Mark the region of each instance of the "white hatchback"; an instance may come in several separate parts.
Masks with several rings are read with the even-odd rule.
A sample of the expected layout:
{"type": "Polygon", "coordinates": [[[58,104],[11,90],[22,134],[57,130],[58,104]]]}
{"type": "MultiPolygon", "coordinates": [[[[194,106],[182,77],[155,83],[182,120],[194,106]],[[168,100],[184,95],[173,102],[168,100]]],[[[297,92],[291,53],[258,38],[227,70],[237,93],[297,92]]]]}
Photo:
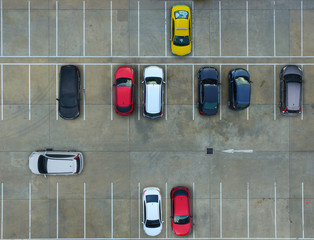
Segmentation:
{"type": "Polygon", "coordinates": [[[34,174],[49,175],[69,175],[78,174],[82,172],[84,160],[83,162],[83,156],[81,152],[73,151],[54,151],[50,149],[45,150],[41,150],[33,152],[29,157],[29,168],[34,174]]]}
{"type": "Polygon", "coordinates": [[[143,189],[143,228],[145,233],[150,236],[156,236],[160,234],[162,230],[162,209],[161,196],[160,189],[156,187],[148,187],[143,189]]]}

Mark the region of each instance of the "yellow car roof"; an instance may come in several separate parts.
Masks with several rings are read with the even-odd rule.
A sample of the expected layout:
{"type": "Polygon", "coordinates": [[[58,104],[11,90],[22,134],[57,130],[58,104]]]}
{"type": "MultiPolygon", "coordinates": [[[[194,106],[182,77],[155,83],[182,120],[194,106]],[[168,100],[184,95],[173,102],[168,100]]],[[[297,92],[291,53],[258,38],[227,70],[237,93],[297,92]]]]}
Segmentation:
{"type": "Polygon", "coordinates": [[[175,35],[182,36],[188,36],[189,34],[189,21],[186,19],[176,19],[175,22],[175,35]]]}

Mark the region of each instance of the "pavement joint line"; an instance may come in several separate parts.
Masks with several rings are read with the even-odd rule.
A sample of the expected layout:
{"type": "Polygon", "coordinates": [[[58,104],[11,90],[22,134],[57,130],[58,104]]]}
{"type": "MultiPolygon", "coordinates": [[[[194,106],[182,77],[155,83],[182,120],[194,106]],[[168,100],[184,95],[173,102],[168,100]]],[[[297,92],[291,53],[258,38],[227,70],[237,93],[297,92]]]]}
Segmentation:
{"type": "Polygon", "coordinates": [[[86,184],[84,181],[84,239],[86,239],[86,184]]]}
{"type": "Polygon", "coordinates": [[[58,97],[58,64],[55,65],[56,69],[56,120],[58,120],[58,99],[57,101],[58,97]]]}
{"type": "Polygon", "coordinates": [[[141,85],[140,80],[140,65],[136,66],[138,67],[138,74],[137,72],[138,76],[138,88],[137,86],[138,90],[138,120],[140,120],[140,83],[141,85]]]}
{"type": "Polygon", "coordinates": [[[56,56],[58,56],[58,0],[56,0],[56,56]]]}
{"type": "Polygon", "coordinates": [[[275,1],[276,0],[274,0],[273,5],[273,27],[274,43],[274,56],[276,56],[276,10],[275,5],[276,7],[275,1]]]}
{"type": "Polygon", "coordinates": [[[194,68],[195,68],[193,63],[192,68],[192,118],[194,122],[195,118],[195,108],[194,104],[195,106],[194,101],[194,68]]]}
{"type": "Polygon", "coordinates": [[[1,239],[3,239],[3,214],[4,210],[3,205],[3,199],[4,201],[3,196],[3,183],[1,183],[1,239]]]}
{"type": "Polygon", "coordinates": [[[56,186],[57,188],[56,206],[56,237],[58,240],[59,236],[59,188],[58,181],[56,186]]]}
{"type": "Polygon", "coordinates": [[[165,56],[167,56],[167,1],[164,2],[165,8],[165,56]]]}
{"type": "Polygon", "coordinates": [[[278,236],[277,235],[277,194],[276,181],[274,184],[274,202],[275,200],[274,206],[274,210],[275,218],[274,222],[275,226],[274,225],[275,229],[275,236],[276,240],[278,236]]]}
{"type": "Polygon", "coordinates": [[[250,55],[249,54],[249,45],[248,41],[249,43],[248,32],[248,1],[246,1],[246,56],[250,55]]]}
{"type": "Polygon", "coordinates": [[[274,66],[274,120],[276,120],[276,97],[277,99],[276,92],[276,64],[274,64],[273,68],[274,66]]]}
{"type": "Polygon", "coordinates": [[[302,237],[304,240],[305,236],[305,229],[304,231],[305,226],[304,211],[304,182],[302,182],[302,237]]]}
{"type": "Polygon", "coordinates": [[[113,54],[113,40],[112,42],[113,32],[112,17],[112,1],[110,1],[110,56],[114,55],[113,54]]]}
{"type": "Polygon", "coordinates": [[[168,185],[166,181],[165,185],[166,197],[165,195],[166,207],[166,219],[165,217],[166,221],[166,238],[168,238],[168,219],[167,215],[168,211],[167,205],[168,206],[167,198],[168,194],[168,185]]]}
{"type": "Polygon", "coordinates": [[[83,56],[85,56],[86,46],[85,47],[86,43],[86,34],[85,29],[86,31],[85,24],[85,19],[86,15],[85,10],[85,0],[83,2],[83,56]]]}
{"type": "Polygon", "coordinates": [[[111,109],[111,120],[113,120],[113,101],[112,96],[113,94],[112,93],[113,89],[112,91],[113,85],[113,65],[112,64],[110,65],[111,69],[111,94],[110,92],[111,96],[111,99],[110,97],[111,101],[111,105],[110,103],[111,109]]]}
{"type": "Polygon", "coordinates": [[[29,120],[31,120],[31,66],[29,63],[28,68],[28,77],[29,79],[28,78],[29,82],[29,120]]]}
{"type": "Polygon", "coordinates": [[[31,183],[29,183],[29,239],[31,239],[31,208],[32,210],[31,205],[31,199],[32,201],[31,194],[31,183]]]}
{"type": "Polygon", "coordinates": [[[219,1],[219,56],[223,55],[221,54],[222,50],[221,47],[222,49],[221,45],[222,43],[221,39],[222,41],[221,36],[221,1],[219,1]]]}
{"type": "Polygon", "coordinates": [[[113,182],[111,182],[111,239],[113,239],[113,190],[114,192],[113,187],[113,182]]]}
{"type": "Polygon", "coordinates": [[[167,104],[168,106],[167,101],[167,87],[168,83],[167,78],[167,65],[165,65],[165,120],[167,120],[167,104]]]}
{"type": "Polygon", "coordinates": [[[140,202],[141,198],[141,192],[140,181],[138,184],[138,216],[139,220],[138,224],[139,222],[138,229],[138,238],[141,238],[141,221],[140,212],[141,208],[140,206],[141,200],[140,202]]]}
{"type": "MultiPolygon", "coordinates": [[[[301,98],[302,103],[301,116],[301,120],[303,120],[304,116],[304,93],[303,89],[304,91],[304,86],[303,85],[305,84],[302,84],[302,100],[301,98]]],[[[301,68],[304,76],[304,69],[303,65],[305,64],[301,64],[301,68]]]]}
{"type": "Polygon", "coordinates": [[[138,56],[140,56],[140,1],[136,2],[138,3],[138,56]]]}
{"type": "Polygon", "coordinates": [[[219,66],[219,84],[220,82],[219,91],[219,99],[220,97],[219,102],[220,102],[219,106],[219,110],[220,120],[222,120],[222,109],[221,111],[222,100],[221,87],[222,79],[220,78],[222,78],[221,74],[222,76],[221,72],[222,68],[221,67],[221,63],[219,66]]]}
{"type": "Polygon", "coordinates": [[[220,182],[220,205],[219,209],[220,213],[220,220],[219,218],[220,224],[220,239],[222,239],[222,182],[220,182]]]}
{"type": "Polygon", "coordinates": [[[85,64],[83,64],[83,120],[86,120],[86,90],[85,92],[86,84],[86,80],[85,82],[86,77],[85,64]]]}
{"type": "Polygon", "coordinates": [[[30,13],[30,0],[28,0],[28,55],[31,56],[31,24],[30,20],[31,22],[30,13]]]}
{"type": "Polygon", "coordinates": [[[3,91],[3,64],[1,64],[1,120],[3,120],[3,109],[4,105],[3,102],[4,104],[3,91]]]}
{"type": "Polygon", "coordinates": [[[300,13],[301,17],[301,56],[303,56],[303,0],[301,0],[300,4],[301,6],[300,5],[301,11],[301,15],[300,13]]]}
{"type": "Polygon", "coordinates": [[[247,238],[250,238],[250,207],[249,209],[250,203],[250,199],[249,195],[250,197],[249,188],[249,182],[247,182],[247,238]]]}
{"type": "Polygon", "coordinates": [[[0,25],[1,29],[1,56],[3,56],[3,47],[4,49],[3,44],[3,13],[2,0],[0,0],[1,15],[1,27],[0,25]]]}

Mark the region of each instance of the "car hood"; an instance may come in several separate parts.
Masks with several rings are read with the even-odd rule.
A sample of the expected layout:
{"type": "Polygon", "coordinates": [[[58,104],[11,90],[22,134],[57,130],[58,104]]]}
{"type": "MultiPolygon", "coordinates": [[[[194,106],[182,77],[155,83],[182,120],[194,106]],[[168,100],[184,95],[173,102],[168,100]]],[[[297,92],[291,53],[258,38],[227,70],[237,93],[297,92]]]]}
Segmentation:
{"type": "Polygon", "coordinates": [[[32,173],[36,174],[40,174],[38,170],[38,158],[40,154],[33,152],[35,153],[32,153],[29,157],[29,169],[30,169],[32,173]]]}
{"type": "Polygon", "coordinates": [[[79,108],[80,107],[76,106],[72,108],[65,108],[60,105],[59,110],[59,114],[62,118],[67,119],[74,119],[78,117],[79,115],[79,108]]]}
{"type": "Polygon", "coordinates": [[[234,78],[243,77],[246,79],[250,79],[249,73],[245,70],[243,69],[236,69],[233,74],[234,78]]]}
{"type": "Polygon", "coordinates": [[[284,77],[285,76],[290,74],[299,75],[297,76],[302,76],[302,72],[297,66],[293,65],[288,65],[283,72],[284,77]]]}
{"type": "Polygon", "coordinates": [[[128,78],[132,80],[133,80],[134,76],[133,78],[133,70],[131,68],[127,67],[120,67],[115,74],[115,79],[124,78],[128,78]]]}
{"type": "Polygon", "coordinates": [[[162,79],[163,81],[164,75],[163,77],[163,72],[162,68],[155,66],[151,66],[146,68],[145,67],[144,74],[144,79],[148,77],[158,77],[162,79]]]}
{"type": "Polygon", "coordinates": [[[174,224],[173,222],[173,230],[176,235],[181,236],[187,235],[190,231],[191,227],[191,222],[187,224],[174,224]]]}
{"type": "Polygon", "coordinates": [[[147,228],[144,223],[144,231],[147,235],[152,236],[156,236],[160,234],[162,230],[162,224],[160,224],[160,226],[156,228],[147,228]]]}
{"type": "Polygon", "coordinates": [[[161,103],[162,99],[161,89],[162,85],[157,84],[153,84],[151,85],[146,85],[146,112],[153,114],[159,113],[161,110],[161,103]]]}
{"type": "Polygon", "coordinates": [[[215,70],[211,69],[208,69],[206,68],[201,71],[200,72],[200,80],[211,79],[213,79],[217,81],[218,83],[218,74],[215,70]]]}
{"type": "Polygon", "coordinates": [[[122,107],[126,107],[130,105],[131,105],[131,87],[126,87],[122,86],[124,87],[116,87],[116,91],[117,97],[116,101],[117,105],[122,107]]]}
{"type": "Polygon", "coordinates": [[[191,51],[191,42],[189,45],[185,46],[178,46],[173,44],[173,42],[170,44],[172,45],[171,49],[172,49],[173,54],[180,56],[184,56],[189,54],[191,51]]]}

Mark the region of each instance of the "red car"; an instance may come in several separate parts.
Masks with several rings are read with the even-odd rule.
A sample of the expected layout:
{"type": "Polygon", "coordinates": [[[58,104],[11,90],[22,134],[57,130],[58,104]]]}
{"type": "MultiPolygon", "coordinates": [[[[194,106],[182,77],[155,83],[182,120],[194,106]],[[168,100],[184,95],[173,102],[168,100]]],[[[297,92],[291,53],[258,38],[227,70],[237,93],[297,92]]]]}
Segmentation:
{"type": "Polygon", "coordinates": [[[175,234],[179,236],[183,236],[188,234],[190,232],[191,228],[191,219],[190,198],[190,193],[187,187],[176,187],[171,190],[171,222],[172,228],[175,234]]]}
{"type": "Polygon", "coordinates": [[[113,85],[115,88],[115,99],[114,103],[115,111],[120,115],[129,115],[133,112],[134,108],[134,74],[133,70],[129,67],[119,67],[115,74],[115,82],[113,85]]]}

